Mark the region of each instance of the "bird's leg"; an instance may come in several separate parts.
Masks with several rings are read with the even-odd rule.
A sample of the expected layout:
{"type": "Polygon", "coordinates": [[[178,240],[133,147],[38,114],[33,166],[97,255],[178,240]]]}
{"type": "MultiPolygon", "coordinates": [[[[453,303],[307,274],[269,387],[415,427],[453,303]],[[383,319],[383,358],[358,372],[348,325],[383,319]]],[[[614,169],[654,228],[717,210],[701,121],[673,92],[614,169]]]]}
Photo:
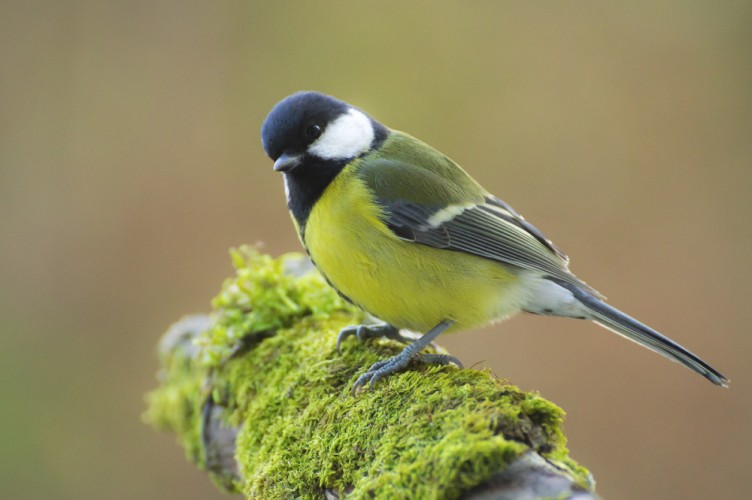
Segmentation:
{"type": "Polygon", "coordinates": [[[414,341],[409,345],[399,354],[388,359],[373,364],[366,373],[362,374],[356,381],[352,390],[353,394],[361,386],[368,382],[370,387],[383,378],[403,369],[413,357],[417,357],[425,362],[443,364],[454,363],[461,367],[461,363],[455,357],[441,354],[428,354],[420,355],[420,351],[427,346],[454,322],[450,320],[444,320],[421,337],[414,341]]]}
{"type": "Polygon", "coordinates": [[[336,342],[337,351],[341,353],[341,343],[350,336],[356,336],[361,343],[372,338],[388,338],[395,341],[406,344],[410,343],[413,339],[403,336],[400,332],[398,328],[392,325],[384,323],[376,325],[354,325],[343,328],[339,333],[336,342]]]}

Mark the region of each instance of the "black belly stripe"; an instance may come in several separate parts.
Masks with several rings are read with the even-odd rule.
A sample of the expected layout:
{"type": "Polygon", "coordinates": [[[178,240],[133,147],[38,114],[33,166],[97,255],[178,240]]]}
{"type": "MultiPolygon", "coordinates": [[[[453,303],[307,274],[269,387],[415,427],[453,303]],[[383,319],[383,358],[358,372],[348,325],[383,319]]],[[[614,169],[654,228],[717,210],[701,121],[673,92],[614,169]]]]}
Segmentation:
{"type": "MultiPolygon", "coordinates": [[[[307,154],[303,157],[303,163],[291,171],[285,174],[289,191],[288,206],[299,225],[302,234],[305,230],[305,226],[312,209],[329,185],[342,170],[356,158],[344,159],[332,159],[328,160],[307,154]]],[[[359,157],[364,157],[382,145],[389,135],[389,131],[382,125],[372,120],[374,131],[374,139],[369,149],[359,157]]]]}
{"type": "Polygon", "coordinates": [[[289,192],[288,208],[298,223],[301,234],[304,234],[307,221],[313,207],[328,186],[347,164],[347,160],[323,160],[307,157],[304,163],[290,172],[286,173],[289,192]]]}

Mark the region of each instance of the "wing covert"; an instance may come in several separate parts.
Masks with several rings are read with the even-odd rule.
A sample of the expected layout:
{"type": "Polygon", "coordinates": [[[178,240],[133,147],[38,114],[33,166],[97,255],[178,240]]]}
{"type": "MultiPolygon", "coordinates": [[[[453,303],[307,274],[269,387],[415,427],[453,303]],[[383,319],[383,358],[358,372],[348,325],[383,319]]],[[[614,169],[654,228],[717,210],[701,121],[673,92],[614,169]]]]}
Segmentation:
{"type": "Polygon", "coordinates": [[[590,290],[590,288],[568,271],[566,259],[543,242],[538,235],[528,232],[524,226],[515,224],[484,203],[478,204],[454,205],[438,210],[402,200],[390,203],[381,201],[385,211],[386,225],[400,238],[436,248],[459,251],[526,269],[537,271],[590,290]]]}
{"type": "Polygon", "coordinates": [[[539,230],[530,224],[509,205],[488,193],[457,165],[433,149],[435,157],[425,154],[414,157],[408,155],[409,148],[390,148],[389,138],[380,152],[375,156],[363,158],[357,169],[359,177],[373,193],[376,200],[383,208],[384,223],[398,238],[436,248],[463,252],[525,269],[541,272],[599,295],[596,291],[574,276],[568,269],[568,258],[539,230]],[[436,174],[448,168],[448,161],[453,167],[450,176],[436,174]]]}

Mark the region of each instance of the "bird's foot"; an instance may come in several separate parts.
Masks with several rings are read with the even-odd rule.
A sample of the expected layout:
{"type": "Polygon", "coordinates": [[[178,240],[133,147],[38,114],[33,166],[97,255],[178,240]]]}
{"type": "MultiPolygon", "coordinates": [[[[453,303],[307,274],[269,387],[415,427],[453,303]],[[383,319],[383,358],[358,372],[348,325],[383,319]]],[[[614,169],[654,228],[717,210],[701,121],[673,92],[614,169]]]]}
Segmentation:
{"type": "Polygon", "coordinates": [[[442,366],[450,364],[454,364],[460,368],[464,368],[464,366],[459,359],[454,356],[449,355],[445,354],[422,354],[419,358],[422,362],[427,363],[432,363],[437,364],[442,366]]]}
{"type": "MultiPolygon", "coordinates": [[[[373,387],[378,381],[396,372],[403,370],[414,357],[428,363],[438,363],[442,365],[454,363],[462,368],[462,364],[455,357],[443,354],[420,354],[420,351],[430,344],[441,333],[452,325],[453,320],[444,320],[421,337],[413,341],[398,354],[388,359],[373,364],[368,370],[357,379],[352,389],[353,395],[359,387],[369,383],[369,387],[373,387]]],[[[392,333],[387,331],[387,335],[400,334],[397,329],[388,325],[384,326],[393,329],[392,333]]],[[[342,331],[339,336],[342,337],[342,331]]]]}
{"type": "Polygon", "coordinates": [[[336,342],[336,349],[341,353],[341,345],[343,341],[352,336],[356,336],[358,340],[362,343],[371,338],[387,338],[402,343],[410,343],[413,339],[403,336],[400,332],[398,328],[388,324],[380,324],[376,325],[354,325],[343,328],[339,333],[336,342]]]}
{"type": "Polygon", "coordinates": [[[443,354],[424,354],[414,355],[408,349],[404,349],[401,353],[386,360],[375,363],[364,373],[357,379],[352,388],[352,394],[355,394],[359,387],[363,386],[367,383],[372,388],[378,381],[404,369],[409,363],[411,359],[415,359],[425,363],[434,363],[440,365],[447,365],[452,363],[463,369],[462,363],[454,356],[443,354]]]}

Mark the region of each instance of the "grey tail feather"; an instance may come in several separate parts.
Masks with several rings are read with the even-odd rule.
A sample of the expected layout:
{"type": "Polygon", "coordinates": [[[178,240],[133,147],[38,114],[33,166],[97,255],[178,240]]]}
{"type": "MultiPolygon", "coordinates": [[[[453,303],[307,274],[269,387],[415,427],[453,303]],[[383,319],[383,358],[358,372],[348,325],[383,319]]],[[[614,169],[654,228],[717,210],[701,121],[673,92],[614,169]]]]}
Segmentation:
{"type": "Polygon", "coordinates": [[[555,280],[559,285],[572,292],[575,298],[589,309],[596,323],[622,336],[654,351],[675,362],[680,363],[708,379],[715,384],[727,388],[730,380],[690,351],[649,327],[604,302],[587,292],[571,284],[555,280]]]}

